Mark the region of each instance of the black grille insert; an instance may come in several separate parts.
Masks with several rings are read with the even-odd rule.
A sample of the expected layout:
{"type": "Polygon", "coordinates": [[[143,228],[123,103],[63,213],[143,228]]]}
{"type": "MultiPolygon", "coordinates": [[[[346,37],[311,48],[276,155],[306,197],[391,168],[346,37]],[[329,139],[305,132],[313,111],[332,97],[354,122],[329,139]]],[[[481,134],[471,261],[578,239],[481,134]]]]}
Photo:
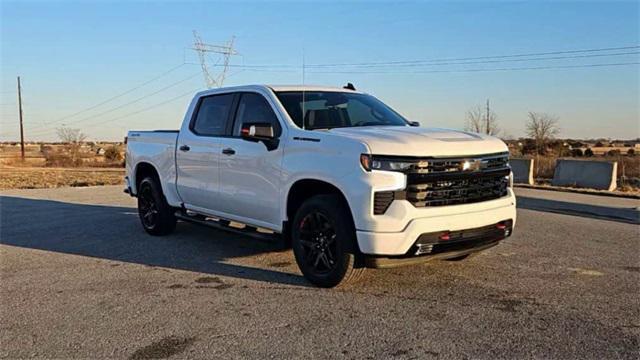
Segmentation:
{"type": "Polygon", "coordinates": [[[507,195],[507,188],[509,183],[508,170],[505,172],[500,172],[486,176],[471,177],[467,176],[452,177],[447,179],[419,179],[409,176],[406,194],[406,199],[412,203],[415,207],[426,207],[451,205],[472,203],[496,199],[507,195]]]}
{"type": "Polygon", "coordinates": [[[394,199],[394,191],[386,191],[384,192],[376,192],[374,195],[374,214],[379,215],[384,214],[394,199]]]}
{"type": "Polygon", "coordinates": [[[496,199],[506,196],[508,192],[510,168],[508,162],[508,153],[496,153],[462,158],[422,158],[374,155],[372,160],[387,161],[394,161],[408,164],[402,172],[407,175],[407,187],[402,191],[391,191],[375,192],[374,197],[374,215],[383,215],[394,200],[406,200],[416,207],[431,207],[464,204],[480,202],[496,199]]]}
{"type": "Polygon", "coordinates": [[[416,160],[414,164],[407,172],[407,178],[406,199],[416,207],[431,207],[473,203],[496,199],[507,195],[510,169],[508,163],[508,154],[495,154],[465,158],[416,160]]]}

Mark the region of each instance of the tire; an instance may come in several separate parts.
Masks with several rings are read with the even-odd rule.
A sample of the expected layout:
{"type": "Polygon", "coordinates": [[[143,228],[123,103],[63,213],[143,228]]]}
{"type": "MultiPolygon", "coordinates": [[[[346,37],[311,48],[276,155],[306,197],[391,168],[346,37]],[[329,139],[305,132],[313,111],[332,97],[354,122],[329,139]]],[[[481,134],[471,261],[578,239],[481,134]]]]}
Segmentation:
{"type": "Polygon", "coordinates": [[[167,235],[174,231],[177,220],[174,214],[174,209],[167,203],[158,180],[152,177],[146,177],[139,183],[137,196],[138,202],[138,212],[141,223],[146,232],[152,235],[157,236],[167,235]]]}
{"type": "Polygon", "coordinates": [[[317,195],[304,202],[297,212],[291,225],[292,248],[299,268],[306,279],[316,286],[327,288],[344,285],[357,281],[364,272],[362,257],[358,252],[354,225],[350,213],[339,196],[333,195],[317,195]]]}

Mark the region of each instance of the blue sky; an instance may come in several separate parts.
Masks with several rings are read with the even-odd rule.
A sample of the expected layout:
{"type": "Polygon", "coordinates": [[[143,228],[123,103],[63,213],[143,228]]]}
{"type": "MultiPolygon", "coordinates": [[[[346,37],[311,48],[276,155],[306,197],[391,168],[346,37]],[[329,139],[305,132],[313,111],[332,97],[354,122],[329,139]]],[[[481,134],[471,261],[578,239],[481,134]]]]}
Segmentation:
{"type": "MultiPolygon", "coordinates": [[[[242,54],[233,58],[233,65],[275,65],[269,68],[232,68],[226,85],[257,83],[293,84],[302,82],[302,58],[306,64],[377,62],[462,58],[636,46],[640,45],[639,2],[400,2],[234,2],[115,2],[97,1],[60,2],[1,1],[0,140],[17,140],[16,75],[23,77],[26,140],[55,140],[55,128],[63,125],[82,129],[92,139],[120,140],[128,129],[177,128],[189,99],[189,93],[205,85],[198,65],[184,64],[197,62],[197,56],[189,49],[193,41],[192,30],[197,30],[205,42],[221,43],[236,35],[236,50],[242,54]],[[174,68],[171,72],[150,83],[88,111],[81,111],[140,85],[174,68]]],[[[619,56],[412,67],[356,68],[352,67],[308,68],[304,75],[307,84],[340,85],[349,82],[385,101],[407,117],[428,126],[463,128],[465,111],[490,99],[502,129],[511,136],[523,136],[527,111],[547,112],[559,117],[562,137],[587,138],[595,137],[630,138],[639,137],[640,65],[509,71],[468,71],[494,69],[640,62],[639,48],[607,52],[603,54],[636,52],[619,56]]]]}

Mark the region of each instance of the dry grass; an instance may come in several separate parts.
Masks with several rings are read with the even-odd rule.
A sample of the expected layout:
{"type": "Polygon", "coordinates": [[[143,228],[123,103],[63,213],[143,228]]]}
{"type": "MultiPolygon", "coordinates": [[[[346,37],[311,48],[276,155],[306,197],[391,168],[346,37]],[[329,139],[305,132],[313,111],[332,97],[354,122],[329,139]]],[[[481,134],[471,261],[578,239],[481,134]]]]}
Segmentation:
{"type": "Polygon", "coordinates": [[[0,189],[57,188],[55,187],[114,185],[123,183],[124,173],[122,155],[124,148],[121,144],[102,143],[93,145],[85,144],[79,149],[71,149],[68,145],[58,144],[28,144],[25,148],[25,160],[20,159],[20,146],[5,144],[0,144],[0,189]]]}
{"type": "Polygon", "coordinates": [[[45,168],[23,167],[12,167],[2,166],[0,169],[0,189],[27,189],[40,188],[73,187],[90,186],[113,185],[123,184],[124,173],[124,169],[120,168],[106,168],[102,169],[80,168],[45,168]]]}

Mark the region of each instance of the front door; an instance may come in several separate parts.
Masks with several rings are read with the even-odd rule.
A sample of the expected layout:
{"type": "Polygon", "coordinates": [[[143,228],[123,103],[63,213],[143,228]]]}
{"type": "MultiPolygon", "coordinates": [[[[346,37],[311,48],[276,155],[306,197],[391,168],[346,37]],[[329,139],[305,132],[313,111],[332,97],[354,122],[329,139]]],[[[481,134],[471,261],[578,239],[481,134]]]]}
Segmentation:
{"type": "Polygon", "coordinates": [[[278,138],[282,132],[282,127],[272,107],[265,97],[258,93],[246,92],[241,94],[238,103],[231,136],[221,140],[222,146],[220,161],[220,201],[221,211],[228,214],[230,218],[256,225],[278,230],[281,228],[280,217],[280,189],[281,183],[282,145],[269,151],[264,143],[244,140],[239,136],[242,123],[250,122],[257,123],[271,123],[278,138]]]}
{"type": "Polygon", "coordinates": [[[219,174],[219,162],[222,147],[221,140],[226,135],[235,94],[222,94],[204,97],[199,100],[190,122],[181,129],[178,139],[176,153],[177,191],[187,209],[205,211],[217,209],[219,201],[218,194],[220,181],[219,174]]]}

